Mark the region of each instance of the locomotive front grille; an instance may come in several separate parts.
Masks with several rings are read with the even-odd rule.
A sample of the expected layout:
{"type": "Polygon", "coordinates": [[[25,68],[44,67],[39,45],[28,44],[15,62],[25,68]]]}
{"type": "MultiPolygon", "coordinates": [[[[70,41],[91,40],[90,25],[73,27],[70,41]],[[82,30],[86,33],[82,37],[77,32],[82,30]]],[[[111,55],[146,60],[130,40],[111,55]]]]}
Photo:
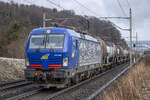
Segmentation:
{"type": "Polygon", "coordinates": [[[56,58],[58,59],[47,59],[42,61],[41,59],[37,60],[39,59],[34,59],[30,60],[30,67],[33,69],[45,69],[45,67],[46,65],[47,67],[46,68],[49,69],[60,69],[62,66],[62,59],[58,58],[60,59],[56,58]]]}

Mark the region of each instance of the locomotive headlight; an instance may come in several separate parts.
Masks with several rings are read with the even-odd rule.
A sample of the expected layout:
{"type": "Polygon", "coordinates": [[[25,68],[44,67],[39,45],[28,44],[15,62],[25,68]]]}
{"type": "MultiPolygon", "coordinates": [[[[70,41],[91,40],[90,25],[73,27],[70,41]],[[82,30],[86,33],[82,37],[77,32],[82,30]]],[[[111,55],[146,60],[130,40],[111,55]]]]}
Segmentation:
{"type": "Polygon", "coordinates": [[[63,59],[63,66],[68,66],[68,57],[64,58],[63,59]]]}
{"type": "Polygon", "coordinates": [[[45,32],[46,34],[50,34],[51,32],[51,30],[46,30],[45,32]]]}
{"type": "Polygon", "coordinates": [[[25,66],[29,66],[30,65],[29,61],[30,60],[26,58],[25,61],[25,66]]]}

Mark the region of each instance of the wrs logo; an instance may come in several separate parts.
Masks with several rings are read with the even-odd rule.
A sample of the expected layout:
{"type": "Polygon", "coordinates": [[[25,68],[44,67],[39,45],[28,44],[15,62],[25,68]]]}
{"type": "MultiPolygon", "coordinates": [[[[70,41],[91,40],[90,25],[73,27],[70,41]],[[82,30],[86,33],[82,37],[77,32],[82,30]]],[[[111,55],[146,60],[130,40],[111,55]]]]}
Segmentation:
{"type": "Polygon", "coordinates": [[[42,56],[41,59],[48,59],[48,56],[51,54],[46,54],[42,56]]]}

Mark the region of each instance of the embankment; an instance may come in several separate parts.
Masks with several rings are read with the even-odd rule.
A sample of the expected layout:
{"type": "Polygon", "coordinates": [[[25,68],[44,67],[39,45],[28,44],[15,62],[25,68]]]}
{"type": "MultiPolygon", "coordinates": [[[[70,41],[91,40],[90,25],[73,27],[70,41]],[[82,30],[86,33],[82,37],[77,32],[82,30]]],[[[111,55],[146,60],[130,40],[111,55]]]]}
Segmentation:
{"type": "Polygon", "coordinates": [[[20,59],[6,58],[0,57],[0,83],[11,81],[21,79],[23,78],[24,70],[23,72],[24,68],[24,59],[20,59]]]}

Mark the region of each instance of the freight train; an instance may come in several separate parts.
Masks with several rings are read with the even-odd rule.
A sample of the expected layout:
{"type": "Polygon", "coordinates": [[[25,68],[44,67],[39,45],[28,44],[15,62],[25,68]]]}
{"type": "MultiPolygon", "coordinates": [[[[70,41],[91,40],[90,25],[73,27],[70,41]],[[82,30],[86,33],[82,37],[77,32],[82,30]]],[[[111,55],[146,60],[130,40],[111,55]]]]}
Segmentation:
{"type": "Polygon", "coordinates": [[[127,62],[129,61],[129,54],[128,50],[123,49],[119,46],[114,45],[116,44],[104,42],[103,40],[95,38],[82,32],[79,32],[72,29],[67,28],[55,27],[44,27],[46,28],[41,28],[33,29],[29,35],[26,47],[25,62],[26,69],[24,70],[25,74],[25,77],[28,81],[32,81],[38,85],[38,86],[47,88],[52,87],[62,88],[67,87],[73,84],[76,84],[83,80],[90,78],[104,70],[112,67],[115,65],[127,62]]]}

